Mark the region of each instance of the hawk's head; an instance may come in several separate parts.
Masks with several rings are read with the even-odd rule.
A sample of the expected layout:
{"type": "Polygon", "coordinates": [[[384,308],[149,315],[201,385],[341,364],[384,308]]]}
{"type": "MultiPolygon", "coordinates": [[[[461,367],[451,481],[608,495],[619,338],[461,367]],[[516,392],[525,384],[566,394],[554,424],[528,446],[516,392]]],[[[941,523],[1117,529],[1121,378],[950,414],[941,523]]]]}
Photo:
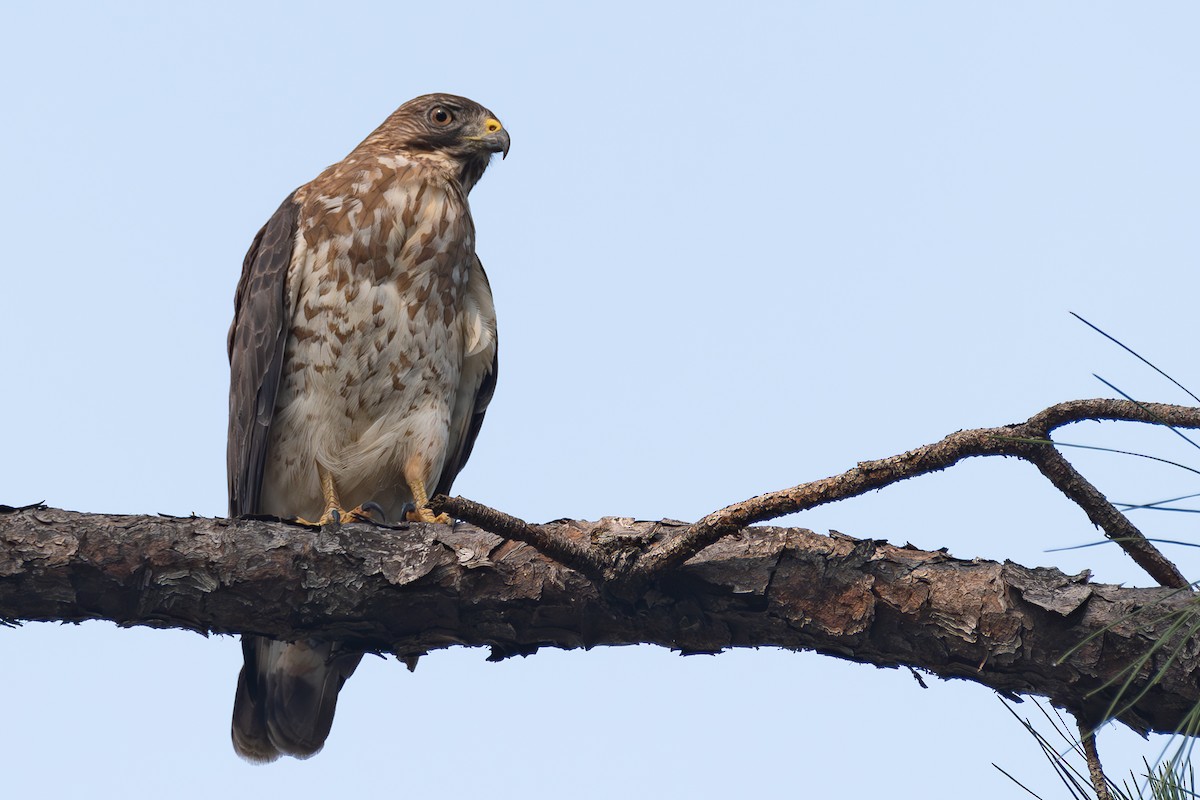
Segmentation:
{"type": "Polygon", "coordinates": [[[390,150],[418,153],[438,153],[456,162],[463,187],[469,190],[484,172],[494,152],[506,156],[510,146],[509,134],[491,111],[465,97],[440,93],[420,96],[400,106],[366,141],[383,144],[390,150]]]}

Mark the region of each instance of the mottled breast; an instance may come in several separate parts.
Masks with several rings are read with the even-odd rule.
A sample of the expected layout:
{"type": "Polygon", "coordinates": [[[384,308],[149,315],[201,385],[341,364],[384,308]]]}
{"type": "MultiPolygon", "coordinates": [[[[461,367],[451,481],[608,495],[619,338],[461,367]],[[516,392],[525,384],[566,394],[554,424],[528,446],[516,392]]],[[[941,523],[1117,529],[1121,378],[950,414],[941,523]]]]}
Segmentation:
{"type": "Polygon", "coordinates": [[[463,359],[463,332],[459,317],[474,257],[474,230],[466,200],[457,184],[429,165],[397,156],[348,158],[296,193],[300,209],[297,239],[287,283],[293,311],[272,438],[273,462],[269,468],[263,497],[295,497],[298,490],[311,501],[303,512],[293,507],[286,513],[320,516],[322,500],[314,463],[320,463],[335,475],[345,508],[373,499],[391,513],[410,498],[400,477],[401,465],[416,457],[427,463],[426,484],[434,485],[446,456],[448,431],[463,359]]]}

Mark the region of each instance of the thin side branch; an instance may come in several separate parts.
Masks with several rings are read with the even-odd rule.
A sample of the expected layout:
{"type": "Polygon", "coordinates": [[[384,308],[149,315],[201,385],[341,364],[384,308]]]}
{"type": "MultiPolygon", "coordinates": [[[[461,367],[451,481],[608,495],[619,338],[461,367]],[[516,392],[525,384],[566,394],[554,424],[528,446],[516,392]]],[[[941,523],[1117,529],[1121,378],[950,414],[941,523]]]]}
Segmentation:
{"type": "Polygon", "coordinates": [[[582,573],[593,580],[603,582],[608,576],[610,563],[593,548],[576,540],[557,534],[547,526],[530,524],[518,518],[462,497],[451,498],[440,495],[431,499],[430,506],[437,513],[445,512],[456,519],[472,524],[484,530],[504,538],[529,544],[543,554],[582,573]]]}
{"type": "Polygon", "coordinates": [[[1059,451],[1049,446],[1039,446],[1027,457],[1052,484],[1084,510],[1091,522],[1104,531],[1107,536],[1121,546],[1130,557],[1160,585],[1173,588],[1189,587],[1189,582],[1174,563],[1169,560],[1127,517],[1108,501],[1106,497],[1078,472],[1059,451]]]}
{"type": "Polygon", "coordinates": [[[1108,783],[1099,758],[1094,728],[1084,722],[1082,718],[1076,717],[1080,740],[1087,764],[1091,781],[1097,800],[1113,800],[1108,787],[1108,783]]]}
{"type": "Polygon", "coordinates": [[[1033,464],[1161,586],[1183,589],[1191,586],[1180,570],[1144,534],[1058,452],[1049,437],[1054,430],[1067,424],[1087,420],[1129,421],[1183,428],[1200,428],[1200,408],[1104,399],[1057,403],[1021,423],[999,427],[959,431],[937,442],[888,458],[863,462],[843,473],[763,495],[725,507],[682,529],[668,531],[644,549],[632,553],[628,548],[612,549],[593,544],[565,540],[550,527],[531,524],[463,498],[435,498],[433,506],[494,533],[526,543],[625,596],[636,594],[640,587],[681,565],[712,544],[753,524],[875,491],[898,482],[951,467],[966,458],[988,456],[1012,456],[1033,464]]]}
{"type": "Polygon", "coordinates": [[[1145,535],[1055,449],[1049,435],[1063,425],[1086,420],[1119,420],[1186,428],[1200,428],[1200,408],[1104,399],[1063,402],[1045,409],[1023,423],[957,432],[937,442],[892,457],[860,463],[846,472],[733,504],[710,514],[682,530],[670,532],[641,552],[611,551],[592,544],[564,540],[545,526],[534,525],[463,498],[434,498],[433,507],[502,536],[524,542],[623,595],[636,594],[640,587],[680,565],[717,541],[754,524],[878,490],[898,482],[951,467],[966,458],[988,456],[1013,456],[1033,464],[1160,585],[1180,589],[1191,586],[1180,570],[1145,535]]]}
{"type": "Polygon", "coordinates": [[[889,458],[863,462],[845,473],[752,498],[712,513],[676,535],[657,544],[644,553],[635,566],[636,577],[645,579],[677,566],[716,541],[748,525],[860,495],[917,476],[943,470],[966,458],[982,456],[1014,456],[1034,463],[1110,537],[1161,585],[1180,589],[1190,585],[1179,569],[1046,442],[1053,430],[1070,423],[1088,420],[1120,420],[1200,429],[1200,408],[1119,400],[1095,399],[1060,403],[1043,410],[1025,422],[1001,427],[960,431],[937,442],[889,458]]]}

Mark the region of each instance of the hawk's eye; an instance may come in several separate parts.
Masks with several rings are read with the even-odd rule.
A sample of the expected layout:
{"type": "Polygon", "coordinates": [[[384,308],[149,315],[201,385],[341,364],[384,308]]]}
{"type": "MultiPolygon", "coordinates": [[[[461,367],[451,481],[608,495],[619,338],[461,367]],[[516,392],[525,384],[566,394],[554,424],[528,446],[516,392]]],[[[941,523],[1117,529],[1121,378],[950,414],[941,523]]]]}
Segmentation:
{"type": "Polygon", "coordinates": [[[430,121],[435,125],[441,127],[449,125],[454,119],[453,114],[446,108],[439,106],[431,110],[429,117],[430,121]]]}

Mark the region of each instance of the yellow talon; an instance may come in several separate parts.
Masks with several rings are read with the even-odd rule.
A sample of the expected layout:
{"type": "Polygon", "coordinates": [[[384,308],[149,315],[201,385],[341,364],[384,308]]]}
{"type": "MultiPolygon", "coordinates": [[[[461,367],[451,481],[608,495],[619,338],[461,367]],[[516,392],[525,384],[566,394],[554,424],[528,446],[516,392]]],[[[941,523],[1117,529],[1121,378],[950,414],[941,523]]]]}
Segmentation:
{"type": "Polygon", "coordinates": [[[438,524],[452,524],[452,519],[445,513],[435,514],[427,507],[418,507],[406,515],[407,521],[416,522],[438,524]]]}
{"type": "Polygon", "coordinates": [[[348,511],[343,508],[340,502],[332,474],[318,464],[318,470],[325,506],[325,510],[319,520],[314,522],[299,517],[293,518],[295,523],[312,527],[322,527],[332,524],[338,524],[364,520],[371,521],[370,513],[364,509],[362,505],[348,511]]]}
{"type": "Polygon", "coordinates": [[[429,507],[429,499],[423,481],[419,479],[408,482],[413,496],[415,509],[406,515],[407,521],[437,524],[451,524],[452,520],[447,513],[434,514],[429,507]]]}

